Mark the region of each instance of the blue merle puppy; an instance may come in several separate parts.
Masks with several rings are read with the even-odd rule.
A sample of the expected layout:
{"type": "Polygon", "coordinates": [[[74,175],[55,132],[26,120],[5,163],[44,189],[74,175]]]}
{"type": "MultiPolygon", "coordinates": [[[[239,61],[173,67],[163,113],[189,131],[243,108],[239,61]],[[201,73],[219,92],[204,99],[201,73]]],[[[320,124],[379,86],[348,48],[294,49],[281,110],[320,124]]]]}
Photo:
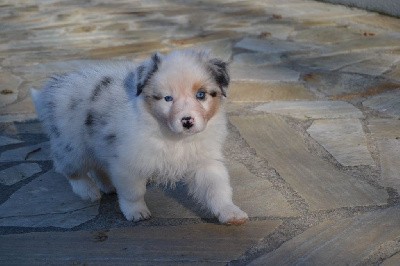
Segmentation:
{"type": "Polygon", "coordinates": [[[110,62],[106,64],[95,64],[75,72],[53,77],[40,92],[32,88],[31,93],[39,117],[49,135],[55,170],[67,177],[75,193],[84,199],[97,200],[101,197],[100,190],[106,193],[117,191],[120,208],[126,219],[137,221],[150,218],[150,212],[144,200],[147,182],[151,180],[163,184],[172,183],[182,180],[188,185],[190,194],[217,217],[222,224],[243,224],[248,218],[247,214],[232,202],[232,190],[221,149],[227,133],[224,104],[230,79],[226,62],[212,57],[207,51],[174,51],[167,55],[155,54],[149,59],[138,65],[128,62],[110,62]]]}

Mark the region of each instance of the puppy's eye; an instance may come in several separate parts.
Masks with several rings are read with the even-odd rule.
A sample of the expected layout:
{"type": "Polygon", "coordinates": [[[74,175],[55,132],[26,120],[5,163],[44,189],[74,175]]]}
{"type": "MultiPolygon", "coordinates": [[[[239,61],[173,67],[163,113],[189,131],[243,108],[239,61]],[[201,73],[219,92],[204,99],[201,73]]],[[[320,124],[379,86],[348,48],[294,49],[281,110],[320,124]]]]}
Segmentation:
{"type": "Polygon", "coordinates": [[[171,96],[166,96],[164,97],[165,101],[169,102],[173,100],[173,97],[171,96]]]}
{"type": "Polygon", "coordinates": [[[202,91],[200,91],[196,93],[196,99],[200,100],[204,100],[205,99],[206,93],[202,91]]]}

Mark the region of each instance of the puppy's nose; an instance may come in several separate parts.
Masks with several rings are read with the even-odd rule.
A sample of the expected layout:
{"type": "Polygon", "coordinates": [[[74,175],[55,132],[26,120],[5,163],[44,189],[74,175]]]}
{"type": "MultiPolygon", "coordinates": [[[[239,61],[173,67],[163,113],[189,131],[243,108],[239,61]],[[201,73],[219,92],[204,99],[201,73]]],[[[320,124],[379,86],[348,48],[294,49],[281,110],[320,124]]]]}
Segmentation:
{"type": "Polygon", "coordinates": [[[183,117],[181,120],[182,124],[184,128],[189,129],[193,126],[194,122],[194,119],[192,117],[188,116],[187,117],[183,117]]]}

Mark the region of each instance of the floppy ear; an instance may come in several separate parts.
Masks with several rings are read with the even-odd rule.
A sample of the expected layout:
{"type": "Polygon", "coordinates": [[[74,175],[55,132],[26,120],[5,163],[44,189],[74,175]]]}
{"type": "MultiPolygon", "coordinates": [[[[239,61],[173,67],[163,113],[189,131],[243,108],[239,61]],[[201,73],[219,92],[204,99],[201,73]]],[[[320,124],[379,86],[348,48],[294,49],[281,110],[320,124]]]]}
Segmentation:
{"type": "Polygon", "coordinates": [[[211,74],[221,90],[222,95],[226,97],[226,90],[230,82],[230,79],[228,67],[228,63],[216,58],[214,59],[210,59],[208,65],[211,74]]]}
{"type": "Polygon", "coordinates": [[[138,96],[142,93],[143,89],[148,83],[151,77],[155,74],[158,69],[159,65],[161,62],[161,54],[156,53],[152,55],[151,59],[146,61],[137,67],[135,71],[130,72],[126,78],[124,84],[127,90],[129,95],[133,95],[138,96]]]}

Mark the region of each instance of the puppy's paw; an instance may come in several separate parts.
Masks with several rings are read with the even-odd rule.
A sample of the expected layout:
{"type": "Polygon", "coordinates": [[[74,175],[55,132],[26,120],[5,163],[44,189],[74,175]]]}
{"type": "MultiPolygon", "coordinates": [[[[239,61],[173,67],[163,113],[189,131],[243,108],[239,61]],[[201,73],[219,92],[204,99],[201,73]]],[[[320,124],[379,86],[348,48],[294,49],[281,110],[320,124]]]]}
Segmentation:
{"type": "Polygon", "coordinates": [[[218,218],[221,223],[229,225],[241,225],[245,223],[248,219],[248,215],[235,205],[226,205],[220,212],[218,218]]]}
{"type": "Polygon", "coordinates": [[[152,216],[144,201],[135,201],[137,202],[128,201],[121,199],[120,200],[120,207],[122,212],[127,220],[136,222],[139,221],[148,219],[152,216]]]}

